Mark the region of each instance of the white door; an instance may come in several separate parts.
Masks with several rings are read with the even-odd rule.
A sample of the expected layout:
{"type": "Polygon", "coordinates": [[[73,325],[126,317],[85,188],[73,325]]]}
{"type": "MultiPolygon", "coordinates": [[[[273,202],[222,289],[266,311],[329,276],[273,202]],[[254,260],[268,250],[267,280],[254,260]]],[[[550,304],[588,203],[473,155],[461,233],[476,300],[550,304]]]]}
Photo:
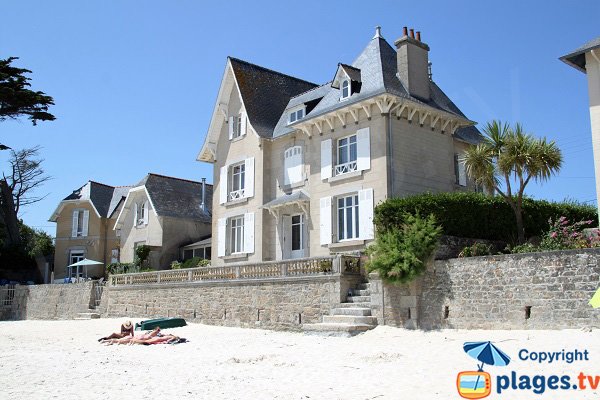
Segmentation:
{"type": "Polygon", "coordinates": [[[284,250],[283,254],[285,259],[290,259],[302,258],[306,256],[306,246],[305,219],[303,214],[295,214],[297,215],[285,216],[283,218],[284,234],[284,250]]]}

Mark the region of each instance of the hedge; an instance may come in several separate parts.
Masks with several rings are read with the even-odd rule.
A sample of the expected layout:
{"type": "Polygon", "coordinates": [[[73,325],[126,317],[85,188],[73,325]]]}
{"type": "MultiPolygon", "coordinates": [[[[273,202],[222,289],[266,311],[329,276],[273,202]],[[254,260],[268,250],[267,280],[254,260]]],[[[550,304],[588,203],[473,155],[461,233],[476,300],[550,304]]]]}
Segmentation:
{"type": "MultiPolygon", "coordinates": [[[[513,245],[516,241],[516,229],[515,214],[508,204],[499,196],[494,197],[472,192],[452,192],[454,193],[423,194],[402,198],[395,198],[389,199],[377,205],[375,209],[374,221],[378,231],[383,232],[394,226],[401,226],[403,213],[426,215],[433,214],[443,229],[444,234],[462,237],[504,241],[513,245]]],[[[593,226],[597,226],[597,212],[595,207],[579,204],[575,202],[553,202],[525,198],[523,202],[523,212],[526,237],[539,236],[549,228],[548,219],[564,216],[570,221],[593,220],[593,226]]]]}

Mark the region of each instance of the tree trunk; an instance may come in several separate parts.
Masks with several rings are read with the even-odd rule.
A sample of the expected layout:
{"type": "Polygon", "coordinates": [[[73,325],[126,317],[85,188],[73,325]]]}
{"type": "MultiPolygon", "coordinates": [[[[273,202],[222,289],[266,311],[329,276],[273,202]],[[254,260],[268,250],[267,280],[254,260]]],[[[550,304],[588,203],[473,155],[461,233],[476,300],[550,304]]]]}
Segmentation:
{"type": "Polygon", "coordinates": [[[15,210],[13,195],[11,190],[6,180],[2,179],[0,182],[0,198],[1,216],[2,216],[6,231],[5,247],[17,246],[21,243],[17,216],[15,210]]]}
{"type": "Polygon", "coordinates": [[[522,212],[522,208],[517,206],[514,210],[515,212],[517,228],[518,238],[518,244],[522,244],[525,243],[525,238],[524,225],[522,212]]]}

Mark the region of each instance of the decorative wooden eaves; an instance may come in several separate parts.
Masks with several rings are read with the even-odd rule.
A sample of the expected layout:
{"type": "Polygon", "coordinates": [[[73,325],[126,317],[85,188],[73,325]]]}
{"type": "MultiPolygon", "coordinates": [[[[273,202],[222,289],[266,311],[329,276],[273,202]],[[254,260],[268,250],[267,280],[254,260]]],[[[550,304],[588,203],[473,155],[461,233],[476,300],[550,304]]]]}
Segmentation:
{"type": "Polygon", "coordinates": [[[322,136],[327,128],[333,133],[336,127],[336,122],[344,128],[352,121],[357,125],[362,118],[372,119],[373,107],[382,114],[395,115],[397,119],[405,118],[409,123],[417,121],[422,128],[427,124],[432,131],[439,130],[441,134],[449,133],[453,136],[458,128],[475,124],[474,122],[451,113],[441,110],[410,100],[388,94],[384,94],[328,113],[317,117],[307,119],[295,125],[296,131],[306,134],[310,139],[313,132],[318,132],[322,136]]]}

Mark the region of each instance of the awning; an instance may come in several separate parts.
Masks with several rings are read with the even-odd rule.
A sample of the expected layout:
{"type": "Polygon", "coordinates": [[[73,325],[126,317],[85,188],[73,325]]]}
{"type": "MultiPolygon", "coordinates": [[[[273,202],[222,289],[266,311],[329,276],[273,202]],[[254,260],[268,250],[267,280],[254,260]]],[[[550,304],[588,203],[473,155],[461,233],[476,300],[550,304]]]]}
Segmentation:
{"type": "Polygon", "coordinates": [[[308,216],[308,207],[310,200],[310,198],[308,194],[302,190],[300,190],[290,194],[286,194],[275,199],[263,205],[262,208],[266,209],[273,215],[278,218],[279,210],[280,208],[291,205],[298,205],[308,216]]]}

